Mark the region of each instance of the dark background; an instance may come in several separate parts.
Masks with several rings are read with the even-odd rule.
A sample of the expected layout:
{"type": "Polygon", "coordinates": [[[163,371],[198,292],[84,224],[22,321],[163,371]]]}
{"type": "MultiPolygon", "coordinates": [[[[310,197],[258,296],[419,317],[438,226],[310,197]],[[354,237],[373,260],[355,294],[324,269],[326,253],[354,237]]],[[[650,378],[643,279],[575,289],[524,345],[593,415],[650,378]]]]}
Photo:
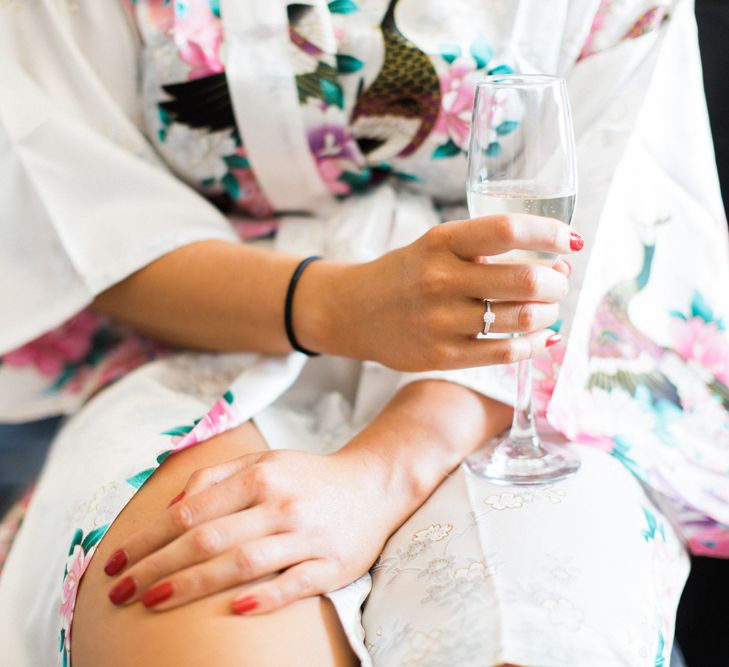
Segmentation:
{"type": "MultiPolygon", "coordinates": [[[[729,561],[694,557],[691,574],[679,606],[676,636],[688,667],[729,667],[729,561]]],[[[724,200],[729,205],[729,0],[695,0],[707,98],[724,200]]],[[[47,446],[58,425],[58,420],[53,419],[17,427],[0,425],[0,516],[36,476],[44,458],[47,446]]]]}

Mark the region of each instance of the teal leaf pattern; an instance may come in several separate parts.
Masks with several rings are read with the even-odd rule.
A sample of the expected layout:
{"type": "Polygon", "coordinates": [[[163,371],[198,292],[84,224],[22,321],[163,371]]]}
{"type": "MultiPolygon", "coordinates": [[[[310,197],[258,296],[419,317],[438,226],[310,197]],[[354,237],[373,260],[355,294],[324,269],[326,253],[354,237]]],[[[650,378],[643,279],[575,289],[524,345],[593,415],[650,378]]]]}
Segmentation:
{"type": "Polygon", "coordinates": [[[235,154],[224,157],[223,159],[226,164],[230,169],[235,168],[242,169],[246,169],[250,167],[249,162],[246,158],[236,154],[235,154]]]}
{"type": "Polygon", "coordinates": [[[362,190],[368,186],[372,177],[372,171],[368,167],[358,172],[350,172],[346,171],[342,173],[338,180],[348,184],[352,189],[354,191],[362,190]]]}
{"type": "Polygon", "coordinates": [[[76,545],[81,544],[83,537],[83,532],[81,529],[77,529],[74,534],[71,543],[68,553],[69,557],[72,553],[76,545]]]}
{"type": "Polygon", "coordinates": [[[330,105],[334,105],[342,109],[344,108],[344,98],[341,86],[335,82],[324,79],[323,78],[320,82],[320,86],[323,98],[325,102],[330,105]]]}
{"type": "Polygon", "coordinates": [[[482,38],[472,41],[472,43],[469,50],[472,57],[476,63],[478,69],[482,69],[487,66],[493,56],[493,52],[486,40],[482,38]]]}
{"type": "Polygon", "coordinates": [[[489,143],[484,152],[489,157],[498,157],[501,152],[501,147],[500,143],[494,141],[494,142],[489,143]]]}
{"type": "Polygon", "coordinates": [[[497,135],[502,136],[512,133],[518,126],[520,122],[513,120],[506,120],[501,123],[495,128],[497,135]]]}
{"type": "Polygon", "coordinates": [[[156,458],[157,463],[161,465],[169,456],[174,450],[170,449],[158,455],[156,458]]]}
{"type": "Polygon", "coordinates": [[[183,436],[190,432],[194,427],[191,425],[180,425],[182,426],[177,426],[162,432],[162,435],[175,436],[183,436]]]}
{"type": "Polygon", "coordinates": [[[105,524],[98,527],[88,533],[81,543],[81,547],[85,553],[87,552],[99,542],[109,527],[109,524],[105,524]]]}
{"type": "Polygon", "coordinates": [[[451,64],[461,55],[462,51],[460,46],[456,44],[445,43],[440,45],[439,49],[442,57],[447,63],[451,64]]]}
{"type": "Polygon", "coordinates": [[[156,467],[146,469],[134,475],[126,480],[127,483],[131,485],[134,489],[138,490],[143,485],[156,469],[156,467]]]}
{"type": "Polygon", "coordinates": [[[328,5],[329,10],[333,13],[346,14],[352,13],[357,11],[358,7],[356,3],[351,0],[332,0],[328,5]]]}
{"type": "Polygon", "coordinates": [[[222,183],[229,195],[235,200],[239,199],[240,195],[240,185],[237,179],[233,173],[229,172],[224,175],[222,179],[222,183]]]}
{"type": "Polygon", "coordinates": [[[233,404],[234,400],[234,396],[231,390],[227,390],[223,395],[223,399],[229,404],[233,404]]]}
{"type": "Polygon", "coordinates": [[[336,57],[337,67],[338,73],[347,74],[359,71],[364,66],[363,62],[354,56],[343,54],[338,54],[336,57]]]}
{"type": "Polygon", "coordinates": [[[450,157],[454,156],[460,153],[460,148],[454,143],[452,139],[449,139],[447,142],[437,147],[433,153],[432,158],[435,159],[450,157]]]}
{"type": "Polygon", "coordinates": [[[507,65],[500,65],[488,71],[488,75],[510,74],[514,73],[514,69],[507,65]]]}

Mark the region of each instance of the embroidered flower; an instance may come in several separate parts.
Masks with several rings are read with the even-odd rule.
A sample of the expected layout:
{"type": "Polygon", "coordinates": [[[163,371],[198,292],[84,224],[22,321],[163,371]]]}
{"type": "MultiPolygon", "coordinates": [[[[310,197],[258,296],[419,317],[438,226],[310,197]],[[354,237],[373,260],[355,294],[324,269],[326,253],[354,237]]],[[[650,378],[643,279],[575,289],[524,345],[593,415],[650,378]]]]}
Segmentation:
{"type": "Polygon", "coordinates": [[[698,316],[687,320],[675,318],[672,323],[672,329],[675,351],[684,359],[696,362],[725,384],[729,383],[729,347],[726,342],[726,334],[720,330],[715,322],[707,322],[698,316]]]}
{"type": "Polygon", "coordinates": [[[513,509],[522,507],[524,504],[524,498],[520,495],[516,495],[512,493],[505,493],[501,494],[494,494],[487,497],[483,502],[496,510],[513,509]]]}
{"type": "Polygon", "coordinates": [[[164,141],[159,145],[162,152],[169,157],[170,162],[188,178],[197,185],[212,180],[219,181],[225,176],[229,168],[224,158],[236,152],[236,144],[230,132],[218,132],[212,133],[208,130],[192,128],[178,123],[172,123],[166,131],[164,141]]]}
{"type": "Polygon", "coordinates": [[[481,561],[477,561],[472,563],[467,567],[455,569],[454,578],[456,579],[463,578],[471,581],[482,582],[486,580],[491,574],[487,565],[481,561]]]}
{"type": "Polygon", "coordinates": [[[100,326],[100,319],[89,311],[84,310],[61,326],[18,349],[4,355],[3,360],[7,364],[20,367],[30,365],[34,366],[41,374],[50,377],[56,377],[62,373],[67,364],[81,361],[88,353],[91,347],[93,335],[100,326]]]}
{"type": "Polygon", "coordinates": [[[564,597],[557,599],[545,599],[541,606],[547,611],[550,621],[556,625],[562,625],[567,629],[573,631],[578,631],[584,620],[584,616],[583,612],[576,608],[572,602],[564,597]]]}
{"type": "Polygon", "coordinates": [[[427,540],[435,542],[443,540],[451,531],[453,527],[452,524],[439,524],[435,523],[425,529],[415,532],[412,539],[415,540],[427,540]]]}
{"type": "Polygon", "coordinates": [[[472,75],[476,70],[475,64],[471,60],[464,58],[459,58],[449,67],[440,79],[441,91],[441,109],[433,131],[451,139],[458,148],[465,149],[467,144],[470,128],[470,123],[475,93],[475,79],[472,75]]]}

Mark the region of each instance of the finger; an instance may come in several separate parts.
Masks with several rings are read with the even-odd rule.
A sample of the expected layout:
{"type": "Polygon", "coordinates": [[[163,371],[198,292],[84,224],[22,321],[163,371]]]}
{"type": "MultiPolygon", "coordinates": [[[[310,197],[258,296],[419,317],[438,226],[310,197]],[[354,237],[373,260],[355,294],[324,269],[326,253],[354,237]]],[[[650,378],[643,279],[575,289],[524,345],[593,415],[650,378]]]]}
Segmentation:
{"type": "Polygon", "coordinates": [[[208,522],[189,531],[177,539],[142,559],[127,570],[124,577],[110,589],[109,598],[116,604],[130,604],[139,599],[143,592],[157,582],[189,567],[211,560],[231,549],[236,545],[248,542],[278,531],[280,527],[275,523],[275,518],[267,507],[258,505],[253,508],[208,522]]]}
{"type": "MultiPolygon", "coordinates": [[[[211,466],[197,470],[191,475],[182,491],[181,496],[188,495],[192,495],[221,482],[251,465],[251,461],[246,457],[239,457],[217,465],[211,466]]],[[[176,499],[182,500],[179,495],[176,499]]]]}
{"type": "Polygon", "coordinates": [[[569,261],[562,258],[558,258],[552,268],[557,271],[568,277],[572,274],[572,266],[569,261]]]}
{"type": "MultiPolygon", "coordinates": [[[[520,302],[516,303],[508,302],[491,303],[491,310],[495,318],[489,329],[490,333],[528,333],[548,328],[559,319],[559,305],[538,303],[520,302]]],[[[466,300],[462,308],[449,318],[444,318],[442,329],[442,335],[455,334],[466,337],[470,337],[483,330],[484,303],[479,300],[466,300]]]]}
{"type": "Polygon", "coordinates": [[[447,244],[451,251],[462,258],[469,259],[481,255],[491,256],[518,249],[560,254],[570,254],[582,248],[584,242],[578,234],[570,230],[569,226],[557,219],[525,214],[511,214],[486,216],[468,220],[447,222],[436,228],[439,234],[445,235],[447,244]]]}
{"type": "Polygon", "coordinates": [[[226,516],[247,508],[252,505],[257,495],[257,482],[255,474],[251,474],[251,468],[247,468],[218,484],[193,495],[185,496],[178,502],[169,507],[141,529],[129,536],[112,555],[105,565],[105,572],[111,576],[119,573],[123,567],[131,566],[150,554],[160,549],[193,528],[219,517],[226,516]]]}
{"type": "Polygon", "coordinates": [[[229,588],[253,581],[274,573],[296,564],[309,557],[309,548],[300,535],[286,534],[272,535],[250,542],[240,544],[216,558],[178,572],[171,576],[157,582],[142,595],[141,601],[147,608],[162,611],[180,606],[195,600],[229,588]]]}
{"type": "Polygon", "coordinates": [[[562,301],[569,291],[569,282],[564,274],[549,267],[535,264],[480,264],[475,262],[463,261],[457,269],[453,271],[458,291],[471,298],[507,301],[524,301],[553,302],[562,301]]]}
{"type": "Polygon", "coordinates": [[[297,600],[325,593],[330,590],[335,590],[339,584],[331,576],[333,569],[323,560],[307,560],[286,570],[278,576],[248,588],[233,600],[231,607],[233,613],[249,615],[267,613],[277,610],[297,600]]]}
{"type": "Polygon", "coordinates": [[[544,352],[545,348],[558,343],[561,339],[560,335],[551,330],[544,330],[512,338],[496,339],[482,339],[468,338],[441,346],[432,350],[432,365],[434,370],[450,370],[483,366],[511,364],[534,357],[544,352]]]}

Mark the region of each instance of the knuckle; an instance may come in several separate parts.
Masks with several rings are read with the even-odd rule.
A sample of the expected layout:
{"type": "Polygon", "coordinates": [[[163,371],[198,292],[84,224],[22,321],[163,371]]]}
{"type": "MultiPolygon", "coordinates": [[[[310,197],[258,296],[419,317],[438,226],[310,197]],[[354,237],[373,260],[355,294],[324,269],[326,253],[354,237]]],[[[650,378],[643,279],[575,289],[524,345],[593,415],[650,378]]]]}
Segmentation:
{"type": "Polygon", "coordinates": [[[536,319],[536,310],[534,306],[530,304],[523,304],[518,308],[517,319],[517,326],[520,331],[531,331],[535,325],[536,319]]]}
{"type": "Polygon", "coordinates": [[[280,514],[284,519],[287,524],[294,525],[299,525],[304,517],[305,513],[301,501],[294,497],[288,496],[279,501],[277,509],[280,514]]]}
{"type": "Polygon", "coordinates": [[[314,594],[314,583],[312,579],[309,575],[305,574],[299,574],[297,578],[296,587],[299,594],[303,596],[309,596],[314,594]]]}
{"type": "Polygon", "coordinates": [[[494,234],[504,243],[512,247],[516,243],[518,235],[517,225],[512,217],[508,215],[499,215],[497,216],[493,216],[494,234]]]}
{"type": "Polygon", "coordinates": [[[186,532],[193,527],[195,522],[193,512],[188,503],[183,500],[168,509],[170,520],[174,529],[180,533],[186,532]]]}
{"type": "Polygon", "coordinates": [[[507,344],[500,348],[496,354],[497,363],[503,365],[509,365],[514,363],[519,360],[518,350],[513,341],[509,341],[507,344]]]}
{"type": "Polygon", "coordinates": [[[194,530],[191,534],[193,545],[195,552],[207,558],[217,555],[221,551],[222,541],[222,537],[218,529],[212,526],[204,526],[194,530]]]}
{"type": "Polygon", "coordinates": [[[424,294],[435,295],[441,294],[446,291],[450,283],[448,274],[444,269],[436,265],[427,265],[421,270],[420,279],[420,288],[424,294]]]}
{"type": "Polygon", "coordinates": [[[450,368],[454,360],[454,355],[453,350],[449,344],[437,343],[430,348],[428,355],[429,366],[434,370],[446,370],[450,368]]]}
{"type": "Polygon", "coordinates": [[[527,296],[537,296],[539,291],[540,284],[539,277],[539,273],[535,267],[531,266],[524,266],[519,268],[519,273],[518,277],[519,283],[527,296]]]}
{"type": "Polygon", "coordinates": [[[253,578],[259,570],[263,562],[263,555],[260,550],[250,546],[243,545],[237,548],[235,552],[235,564],[237,569],[244,578],[253,578]]]}
{"type": "Polygon", "coordinates": [[[445,245],[450,232],[450,230],[447,223],[445,223],[431,228],[421,236],[425,249],[428,251],[434,252],[440,250],[445,245]]]}
{"type": "Polygon", "coordinates": [[[258,463],[250,471],[254,488],[259,494],[265,494],[271,490],[273,485],[273,475],[271,470],[267,467],[258,463]]]}
{"type": "Polygon", "coordinates": [[[210,473],[208,469],[199,469],[192,473],[189,478],[188,484],[194,487],[201,486],[205,486],[209,479],[210,473]]]}
{"type": "Polygon", "coordinates": [[[286,597],[284,593],[280,588],[276,586],[272,586],[268,592],[269,603],[275,608],[280,607],[284,605],[286,601],[286,597]]]}

